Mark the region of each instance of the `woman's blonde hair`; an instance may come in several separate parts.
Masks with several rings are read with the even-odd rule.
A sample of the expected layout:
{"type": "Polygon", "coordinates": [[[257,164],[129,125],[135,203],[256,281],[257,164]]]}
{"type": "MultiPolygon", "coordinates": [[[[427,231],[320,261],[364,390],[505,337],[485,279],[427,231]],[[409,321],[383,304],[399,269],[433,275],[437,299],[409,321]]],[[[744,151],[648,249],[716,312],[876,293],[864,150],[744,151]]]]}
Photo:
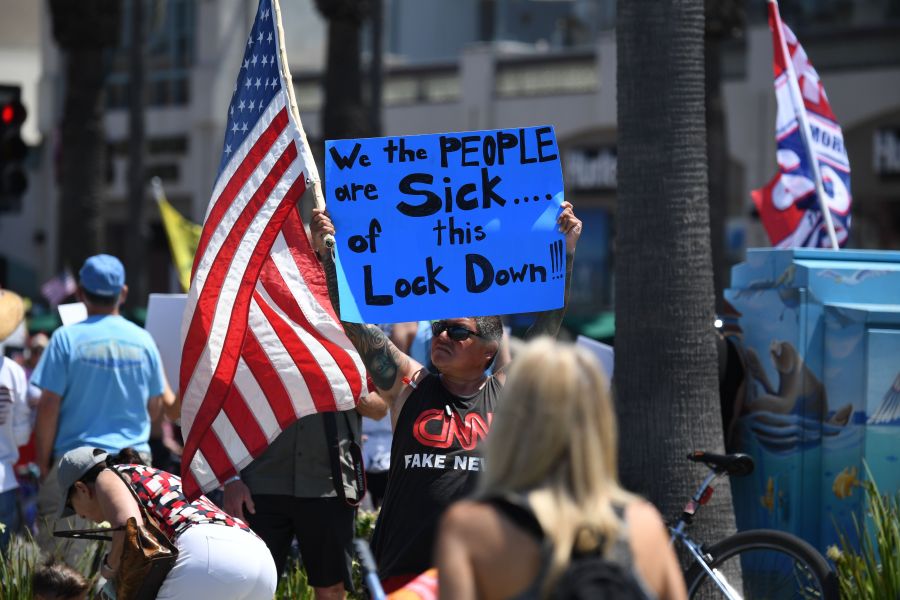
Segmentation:
{"type": "Polygon", "coordinates": [[[485,448],[485,467],[478,494],[484,498],[513,493],[526,495],[545,533],[553,544],[553,556],[543,592],[547,593],[567,566],[573,547],[587,551],[603,540],[607,549],[615,541],[621,525],[612,505],[629,503],[635,498],[620,487],[617,471],[617,426],[607,381],[596,359],[582,348],[541,337],[526,345],[516,357],[503,390],[503,401],[495,415],[485,448]]]}

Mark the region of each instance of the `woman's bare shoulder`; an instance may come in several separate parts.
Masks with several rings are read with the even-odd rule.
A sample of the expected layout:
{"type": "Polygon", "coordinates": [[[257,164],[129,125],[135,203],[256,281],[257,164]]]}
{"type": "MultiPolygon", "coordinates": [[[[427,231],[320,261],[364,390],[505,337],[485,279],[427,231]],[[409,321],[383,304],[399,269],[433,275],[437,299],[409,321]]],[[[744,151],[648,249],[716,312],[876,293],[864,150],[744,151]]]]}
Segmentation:
{"type": "Polygon", "coordinates": [[[669,539],[669,535],[664,521],[658,510],[650,502],[640,500],[631,503],[626,507],[625,516],[628,527],[630,544],[637,570],[648,586],[660,599],[682,600],[685,596],[683,580],[679,566],[669,539]]]}
{"type": "Polygon", "coordinates": [[[472,500],[463,500],[453,503],[444,513],[442,519],[442,526],[455,529],[461,532],[468,532],[473,533],[483,529],[485,525],[497,520],[496,511],[486,503],[472,500]]]}
{"type": "Polygon", "coordinates": [[[663,525],[663,521],[659,512],[653,504],[643,499],[639,499],[627,504],[625,511],[625,517],[630,527],[638,526],[651,525],[654,527],[663,525]]]}
{"type": "Polygon", "coordinates": [[[638,500],[628,504],[625,510],[625,519],[628,526],[631,545],[634,552],[638,555],[651,552],[661,543],[668,543],[666,533],[665,524],[659,512],[653,504],[644,500],[638,500]]]}

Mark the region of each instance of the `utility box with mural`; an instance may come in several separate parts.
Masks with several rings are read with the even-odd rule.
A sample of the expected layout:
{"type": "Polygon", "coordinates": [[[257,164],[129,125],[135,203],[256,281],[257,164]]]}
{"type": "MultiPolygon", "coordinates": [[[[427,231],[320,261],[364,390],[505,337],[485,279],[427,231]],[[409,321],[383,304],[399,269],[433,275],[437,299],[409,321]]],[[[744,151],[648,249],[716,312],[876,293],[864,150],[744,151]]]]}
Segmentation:
{"type": "Polygon", "coordinates": [[[793,532],[823,551],[838,540],[838,528],[853,538],[853,516],[864,520],[863,491],[857,484],[865,475],[866,464],[883,494],[900,491],[900,258],[900,252],[855,251],[751,249],[745,262],[733,268],[731,288],[724,295],[736,312],[737,326],[730,332],[737,338],[745,368],[745,389],[734,399],[733,418],[726,428],[728,449],[750,454],[758,466],[752,475],[732,480],[738,528],[773,528],[793,532]]]}

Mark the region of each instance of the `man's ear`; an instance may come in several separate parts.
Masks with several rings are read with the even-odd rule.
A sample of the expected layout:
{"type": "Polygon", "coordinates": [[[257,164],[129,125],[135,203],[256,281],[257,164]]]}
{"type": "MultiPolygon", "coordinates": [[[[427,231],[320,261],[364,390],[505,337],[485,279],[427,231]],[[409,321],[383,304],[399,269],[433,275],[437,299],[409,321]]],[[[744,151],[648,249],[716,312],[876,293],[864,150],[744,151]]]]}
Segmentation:
{"type": "Polygon", "coordinates": [[[86,492],[90,495],[90,489],[84,482],[80,481],[76,481],[73,485],[73,491],[79,491],[86,492]]]}
{"type": "Polygon", "coordinates": [[[128,293],[128,288],[127,284],[123,284],[123,286],[120,292],[118,303],[119,305],[123,305],[126,301],[128,293]]]}
{"type": "Polygon", "coordinates": [[[491,362],[494,360],[499,352],[500,346],[499,341],[495,340],[490,340],[486,346],[485,358],[491,362]]]}

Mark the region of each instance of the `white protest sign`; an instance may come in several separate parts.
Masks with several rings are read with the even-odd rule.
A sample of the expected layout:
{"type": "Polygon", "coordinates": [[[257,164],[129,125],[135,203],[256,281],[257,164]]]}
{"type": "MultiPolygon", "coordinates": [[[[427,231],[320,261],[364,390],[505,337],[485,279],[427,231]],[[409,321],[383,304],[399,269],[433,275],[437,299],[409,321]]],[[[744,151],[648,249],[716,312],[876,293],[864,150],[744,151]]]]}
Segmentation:
{"type": "Polygon", "coordinates": [[[575,343],[595,355],[604,371],[608,381],[611,381],[614,370],[614,349],[613,347],[584,336],[579,335],[575,343]]]}
{"type": "Polygon", "coordinates": [[[62,304],[57,307],[63,327],[69,325],[83,321],[88,318],[87,307],[81,302],[75,302],[77,303],[62,304]]]}
{"type": "Polygon", "coordinates": [[[179,386],[179,373],[181,357],[181,323],[186,301],[186,294],[164,294],[154,293],[149,295],[148,307],[145,328],[152,336],[159,350],[162,360],[165,373],[171,387],[176,391],[179,386]]]}

